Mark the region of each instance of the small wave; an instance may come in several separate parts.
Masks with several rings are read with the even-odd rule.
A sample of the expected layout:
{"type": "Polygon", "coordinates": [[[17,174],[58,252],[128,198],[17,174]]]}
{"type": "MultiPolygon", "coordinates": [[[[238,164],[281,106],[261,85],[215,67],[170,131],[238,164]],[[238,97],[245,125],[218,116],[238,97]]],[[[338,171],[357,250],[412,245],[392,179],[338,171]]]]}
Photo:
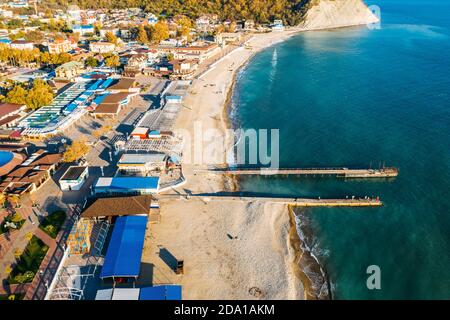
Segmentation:
{"type": "Polygon", "coordinates": [[[448,35],[444,33],[444,28],[436,26],[422,24],[424,25],[408,24],[391,24],[383,26],[386,29],[399,29],[414,33],[414,35],[421,35],[430,38],[438,38],[442,39],[444,38],[448,38],[448,35]]]}
{"type": "Polygon", "coordinates": [[[318,257],[314,251],[318,250],[313,248],[317,245],[313,245],[307,244],[310,240],[304,231],[303,232],[302,226],[305,227],[308,222],[302,222],[302,220],[308,220],[305,215],[299,214],[294,212],[294,214],[297,232],[301,243],[301,249],[310,256],[313,260],[315,266],[303,268],[303,271],[310,280],[312,285],[311,287],[314,291],[314,294],[318,297],[331,297],[333,291],[327,274],[325,270],[322,266],[320,262],[318,257]]]}

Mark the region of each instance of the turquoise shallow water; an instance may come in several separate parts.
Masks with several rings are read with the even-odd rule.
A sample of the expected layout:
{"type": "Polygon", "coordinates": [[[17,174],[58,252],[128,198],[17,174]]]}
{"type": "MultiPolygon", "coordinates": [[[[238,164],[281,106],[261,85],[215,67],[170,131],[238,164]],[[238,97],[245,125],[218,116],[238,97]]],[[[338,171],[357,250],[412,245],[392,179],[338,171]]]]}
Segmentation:
{"type": "Polygon", "coordinates": [[[354,180],[256,177],[243,179],[241,185],[244,191],[311,197],[334,197],[379,195],[386,205],[381,209],[315,209],[308,212],[315,237],[314,251],[329,274],[333,287],[333,297],[339,299],[441,299],[450,298],[450,191],[450,14],[450,3],[446,1],[404,1],[382,0],[375,3],[381,7],[383,21],[381,30],[369,30],[365,27],[302,34],[259,53],[241,72],[235,91],[232,114],[237,125],[246,128],[280,128],[280,147],[281,167],[347,166],[362,167],[378,166],[381,161],[400,168],[400,176],[393,180],[354,180]],[[366,268],[370,265],[380,265],[382,290],[368,290],[366,286],[366,268]]]}

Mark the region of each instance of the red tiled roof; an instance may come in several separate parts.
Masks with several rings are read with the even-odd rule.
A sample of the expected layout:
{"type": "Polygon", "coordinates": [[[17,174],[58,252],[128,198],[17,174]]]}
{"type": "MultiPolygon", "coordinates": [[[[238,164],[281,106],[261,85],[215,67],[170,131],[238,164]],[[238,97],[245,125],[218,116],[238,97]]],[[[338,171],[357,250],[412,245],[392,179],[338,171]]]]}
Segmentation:
{"type": "Polygon", "coordinates": [[[61,153],[57,153],[55,154],[45,154],[41,157],[37,159],[30,164],[30,166],[37,166],[50,165],[50,166],[58,163],[62,161],[63,156],[61,153]]]}
{"type": "Polygon", "coordinates": [[[15,112],[22,108],[24,105],[15,104],[9,103],[1,103],[0,106],[0,118],[1,118],[13,112],[15,112]]]}
{"type": "Polygon", "coordinates": [[[148,195],[143,195],[139,196],[126,197],[108,198],[101,198],[96,200],[80,215],[84,218],[99,217],[109,216],[130,215],[138,215],[149,214],[151,205],[152,197],[148,195]]]}
{"type": "Polygon", "coordinates": [[[108,88],[108,90],[128,90],[134,87],[136,82],[136,79],[134,78],[121,78],[117,83],[108,88]]]}
{"type": "Polygon", "coordinates": [[[106,96],[104,100],[103,99],[102,104],[117,104],[124,100],[128,97],[129,94],[127,93],[116,93],[118,94],[113,94],[106,96]]]}
{"type": "Polygon", "coordinates": [[[21,117],[21,116],[17,114],[18,115],[15,115],[9,116],[1,120],[0,121],[0,126],[2,126],[11,122],[21,117]]]}
{"type": "Polygon", "coordinates": [[[102,103],[92,112],[95,114],[118,114],[118,113],[120,110],[120,105],[118,104],[106,104],[102,103]]]}

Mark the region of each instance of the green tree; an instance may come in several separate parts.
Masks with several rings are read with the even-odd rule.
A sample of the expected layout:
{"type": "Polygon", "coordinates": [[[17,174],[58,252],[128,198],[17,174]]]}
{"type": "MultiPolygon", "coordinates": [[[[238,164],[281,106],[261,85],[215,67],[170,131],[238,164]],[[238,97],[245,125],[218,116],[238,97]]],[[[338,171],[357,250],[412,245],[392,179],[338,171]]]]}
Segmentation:
{"type": "Polygon", "coordinates": [[[85,61],[86,66],[91,67],[97,67],[99,63],[98,60],[93,57],[88,57],[85,61]]]}
{"type": "Polygon", "coordinates": [[[100,31],[102,27],[102,23],[101,22],[97,22],[95,23],[94,24],[94,34],[96,35],[100,35],[100,31]]]}
{"type": "Polygon", "coordinates": [[[107,42],[113,43],[113,44],[117,45],[118,39],[116,35],[115,35],[111,32],[107,32],[105,35],[107,42]]]}
{"type": "Polygon", "coordinates": [[[34,81],[32,89],[28,93],[26,100],[27,107],[32,110],[35,110],[40,108],[43,106],[51,104],[54,96],[52,88],[43,80],[38,79],[34,81]]]}
{"type": "Polygon", "coordinates": [[[147,32],[144,27],[144,26],[140,25],[138,29],[138,32],[136,40],[137,41],[140,43],[144,44],[148,43],[148,37],[147,32]]]}
{"type": "Polygon", "coordinates": [[[191,32],[192,26],[193,28],[192,22],[188,17],[184,16],[180,18],[177,23],[179,28],[178,32],[180,36],[185,37],[189,42],[191,39],[191,32]]]}
{"type": "Polygon", "coordinates": [[[90,150],[90,148],[86,143],[86,139],[79,139],[81,140],[74,141],[70,146],[66,146],[66,150],[63,155],[63,161],[68,163],[77,161],[87,154],[90,150]]]}
{"type": "Polygon", "coordinates": [[[111,57],[106,58],[105,62],[106,66],[114,68],[119,67],[121,65],[119,56],[115,55],[109,56],[111,57]]]}
{"type": "Polygon", "coordinates": [[[28,91],[20,85],[16,85],[13,89],[9,91],[7,95],[6,94],[5,102],[10,103],[25,105],[27,101],[27,99],[28,91]]]}
{"type": "Polygon", "coordinates": [[[13,41],[24,38],[26,34],[21,30],[16,33],[11,33],[9,34],[9,38],[12,42],[13,41]]]}
{"type": "Polygon", "coordinates": [[[29,31],[26,35],[25,33],[25,39],[28,41],[35,43],[40,43],[45,39],[44,35],[41,31],[37,30],[33,31],[29,31]]]}
{"type": "Polygon", "coordinates": [[[152,30],[151,37],[152,42],[157,43],[158,43],[169,38],[170,37],[168,24],[164,21],[159,21],[153,26],[152,30]]]}

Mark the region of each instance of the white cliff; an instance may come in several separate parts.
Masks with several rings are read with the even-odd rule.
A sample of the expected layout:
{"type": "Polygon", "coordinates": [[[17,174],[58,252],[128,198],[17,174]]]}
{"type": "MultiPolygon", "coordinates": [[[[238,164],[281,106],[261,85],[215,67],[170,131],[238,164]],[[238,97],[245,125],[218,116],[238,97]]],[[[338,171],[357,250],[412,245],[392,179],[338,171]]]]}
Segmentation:
{"type": "Polygon", "coordinates": [[[310,30],[326,29],[377,23],[380,19],[374,14],[372,12],[362,0],[313,0],[308,4],[309,8],[304,15],[304,19],[300,26],[301,27],[310,30]]]}

